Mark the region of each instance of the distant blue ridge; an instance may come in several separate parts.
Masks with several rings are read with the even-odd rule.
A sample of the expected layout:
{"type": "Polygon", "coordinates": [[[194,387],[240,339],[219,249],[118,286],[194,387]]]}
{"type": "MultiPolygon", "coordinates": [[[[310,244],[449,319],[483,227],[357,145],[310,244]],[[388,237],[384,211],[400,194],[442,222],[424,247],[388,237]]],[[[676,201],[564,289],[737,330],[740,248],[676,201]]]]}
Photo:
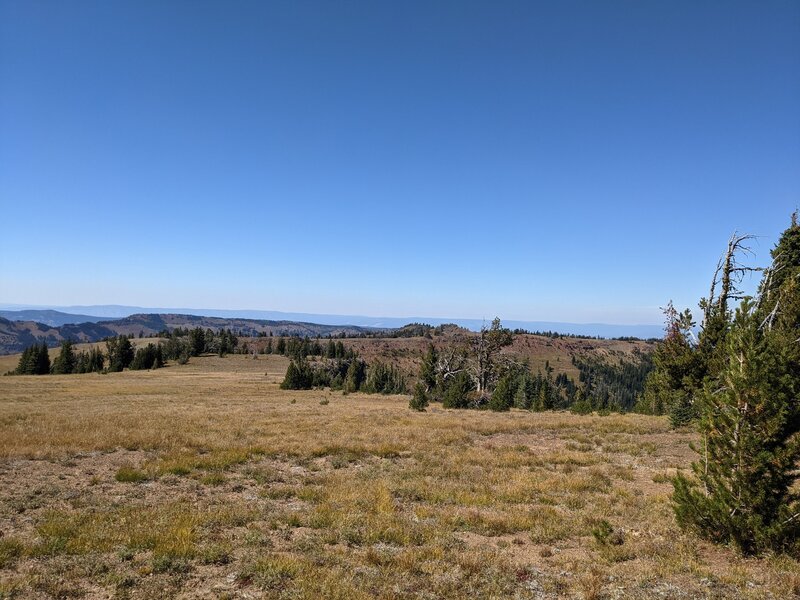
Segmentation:
{"type": "MultiPolygon", "coordinates": [[[[297,321],[328,325],[347,325],[382,328],[397,328],[412,322],[425,323],[435,326],[447,323],[451,323],[476,331],[490,322],[478,319],[415,317],[373,317],[353,315],[340,315],[254,310],[235,310],[180,308],[153,308],[117,305],[59,306],[15,305],[0,303],[0,317],[12,320],[38,321],[53,326],[86,322],[96,322],[127,317],[133,314],[180,314],[224,318],[297,321]],[[39,317],[33,318],[34,313],[41,313],[39,317]]],[[[659,338],[663,336],[663,325],[642,324],[630,325],[595,323],[578,323],[538,321],[503,320],[503,326],[513,329],[525,329],[531,331],[551,331],[566,334],[610,338],[618,337],[659,338]]]]}

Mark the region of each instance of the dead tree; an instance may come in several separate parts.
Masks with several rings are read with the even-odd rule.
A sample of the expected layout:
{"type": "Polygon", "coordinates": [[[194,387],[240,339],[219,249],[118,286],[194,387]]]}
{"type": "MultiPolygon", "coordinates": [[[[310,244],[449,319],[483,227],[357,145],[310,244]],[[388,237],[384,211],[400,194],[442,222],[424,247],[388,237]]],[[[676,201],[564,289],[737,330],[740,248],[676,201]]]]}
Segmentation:
{"type": "Polygon", "coordinates": [[[436,367],[437,375],[442,382],[446,382],[451,378],[455,376],[466,369],[466,358],[463,352],[458,348],[451,347],[440,351],[436,367]]]}
{"type": "Polygon", "coordinates": [[[472,356],[471,372],[479,395],[487,392],[495,371],[496,356],[503,347],[510,345],[514,341],[511,331],[501,326],[500,319],[496,317],[489,328],[482,327],[479,335],[474,337],[471,344],[472,356]]]}
{"type": "Polygon", "coordinates": [[[710,323],[713,315],[727,316],[729,308],[728,303],[731,300],[740,300],[745,297],[739,287],[744,278],[748,273],[761,271],[761,268],[745,266],[741,261],[740,256],[755,255],[748,243],[756,237],[752,235],[735,233],[730,237],[726,251],[719,259],[711,284],[709,297],[701,302],[704,313],[704,324],[710,323]],[[719,295],[716,294],[719,287],[719,295]]]}

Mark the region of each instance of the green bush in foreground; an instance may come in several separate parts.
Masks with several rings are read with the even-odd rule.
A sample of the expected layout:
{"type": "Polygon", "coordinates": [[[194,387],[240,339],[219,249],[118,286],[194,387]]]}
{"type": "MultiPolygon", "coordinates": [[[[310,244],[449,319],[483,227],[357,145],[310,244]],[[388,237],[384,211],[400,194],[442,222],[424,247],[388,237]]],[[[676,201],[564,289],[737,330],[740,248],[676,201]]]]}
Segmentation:
{"type": "Polygon", "coordinates": [[[425,386],[422,382],[418,382],[415,387],[411,398],[409,402],[409,408],[422,412],[425,411],[430,402],[426,391],[425,386]]]}

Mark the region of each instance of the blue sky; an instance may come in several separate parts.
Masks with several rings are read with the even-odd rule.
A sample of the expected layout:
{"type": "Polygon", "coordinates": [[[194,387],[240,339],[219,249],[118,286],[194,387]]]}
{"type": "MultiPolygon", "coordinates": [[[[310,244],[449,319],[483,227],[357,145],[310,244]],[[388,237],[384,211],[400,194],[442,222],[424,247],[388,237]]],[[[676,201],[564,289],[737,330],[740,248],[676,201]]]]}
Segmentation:
{"type": "Polygon", "coordinates": [[[0,302],[27,304],[111,304],[262,309],[348,314],[643,323],[660,322],[659,307],[672,297],[678,306],[695,306],[733,229],[760,235],[755,262],[762,263],[800,200],[800,5],[796,2],[155,2],[49,2],[0,0],[0,207],[4,224],[0,244],[0,302]]]}

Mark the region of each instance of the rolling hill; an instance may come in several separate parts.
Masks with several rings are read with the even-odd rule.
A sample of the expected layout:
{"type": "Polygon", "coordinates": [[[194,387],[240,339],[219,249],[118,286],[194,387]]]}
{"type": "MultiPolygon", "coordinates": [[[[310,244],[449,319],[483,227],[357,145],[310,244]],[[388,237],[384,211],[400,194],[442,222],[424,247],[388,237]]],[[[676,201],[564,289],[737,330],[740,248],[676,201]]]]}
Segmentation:
{"type": "Polygon", "coordinates": [[[50,346],[55,346],[67,339],[78,342],[92,342],[120,334],[139,336],[148,336],[178,328],[201,328],[214,330],[229,329],[242,336],[272,335],[322,337],[344,335],[352,336],[381,330],[374,328],[344,325],[325,325],[292,321],[279,321],[244,319],[231,319],[175,314],[137,314],[120,319],[95,322],[73,323],[55,326],[35,321],[13,321],[0,317],[0,354],[18,353],[31,344],[45,342],[50,346]]]}
{"type": "Polygon", "coordinates": [[[0,310],[0,317],[12,321],[32,321],[44,324],[52,327],[56,327],[68,324],[74,324],[90,322],[97,322],[113,320],[113,317],[106,317],[83,314],[79,314],[67,313],[56,310],[0,310]]]}

